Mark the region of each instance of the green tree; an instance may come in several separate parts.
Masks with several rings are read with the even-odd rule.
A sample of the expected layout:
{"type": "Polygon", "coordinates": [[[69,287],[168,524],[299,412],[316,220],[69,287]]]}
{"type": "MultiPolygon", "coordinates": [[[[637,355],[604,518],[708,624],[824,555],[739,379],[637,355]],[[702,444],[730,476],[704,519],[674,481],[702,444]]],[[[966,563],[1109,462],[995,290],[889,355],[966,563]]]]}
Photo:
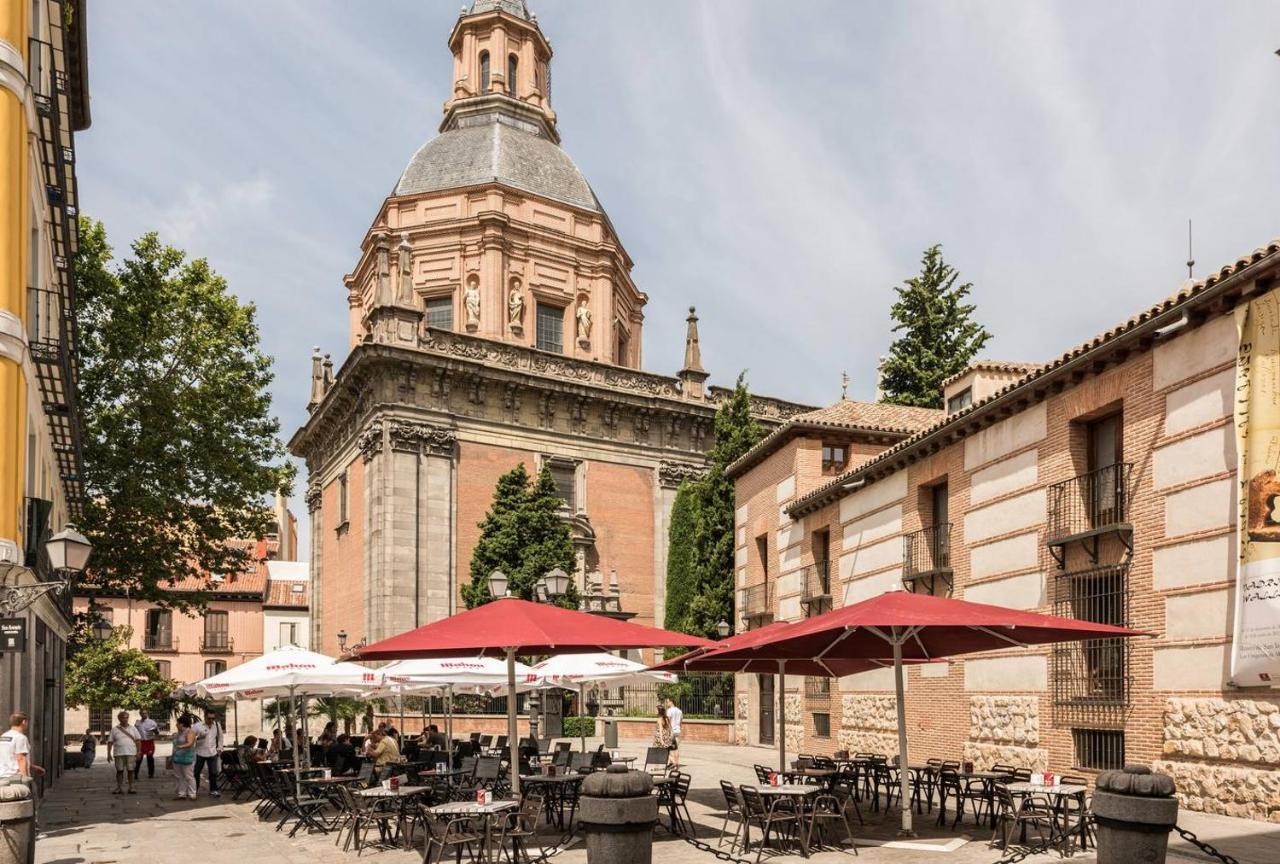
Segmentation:
{"type": "Polygon", "coordinates": [[[204,593],[176,595],[165,590],[172,583],[195,577],[242,572],[251,566],[250,550],[233,546],[227,541],[263,537],[273,524],[267,497],[291,487],[293,471],[278,436],[279,422],[270,415],[271,359],[261,352],[253,304],[241,304],[204,259],[190,260],[150,232],[133,243],[130,257],[115,263],[103,224],[82,217],[76,265],[86,501],[82,530],[94,544],[91,579],[98,589],[129,589],[136,599],[183,608],[204,603],[204,593]]]}
{"type": "Polygon", "coordinates": [[[107,638],[88,640],[67,660],[65,674],[65,702],[70,707],[84,707],[120,708],[131,710],[150,709],[167,702],[178,683],[162,676],[156,663],[143,651],[127,647],[132,631],[127,626],[114,627],[107,638]]]}
{"type": "Polygon", "coordinates": [[[688,607],[696,591],[695,552],[695,541],[701,489],[696,481],[685,481],[680,485],[673,502],[669,521],[664,626],[668,630],[683,631],[688,607]]]}
{"type": "Polygon", "coordinates": [[[693,558],[694,590],[682,616],[681,631],[709,638],[716,638],[718,623],[723,620],[732,623],[734,619],[735,498],[733,482],[726,475],[727,468],[760,440],[761,431],[750,410],[750,397],[743,374],[739,375],[733,393],[719,406],[714,423],[715,443],[708,455],[709,469],[707,475],[696,484],[696,516],[693,535],[693,558]]]}
{"type": "Polygon", "coordinates": [[[895,404],[933,408],[942,408],[942,382],[962,370],[993,336],[985,327],[972,318],[976,305],[966,302],[972,290],[972,283],[957,284],[958,272],[943,260],[941,246],[936,244],[924,251],[920,274],[895,287],[898,297],[889,311],[894,322],[893,332],[900,334],[892,344],[882,371],[882,401],[895,404]]]}
{"type": "MultiPolygon", "coordinates": [[[[537,478],[533,481],[522,463],[498,479],[491,507],[480,524],[481,535],[473,552],[470,567],[471,583],[462,587],[463,600],[470,609],[493,600],[488,588],[488,576],[497,568],[509,577],[508,590],[513,596],[533,600],[536,582],[547,572],[557,567],[571,573],[574,568],[574,552],[568,525],[561,515],[562,503],[548,468],[544,467],[537,478]]],[[[557,600],[558,605],[576,609],[580,600],[576,586],[571,581],[567,595],[557,600]]]]}

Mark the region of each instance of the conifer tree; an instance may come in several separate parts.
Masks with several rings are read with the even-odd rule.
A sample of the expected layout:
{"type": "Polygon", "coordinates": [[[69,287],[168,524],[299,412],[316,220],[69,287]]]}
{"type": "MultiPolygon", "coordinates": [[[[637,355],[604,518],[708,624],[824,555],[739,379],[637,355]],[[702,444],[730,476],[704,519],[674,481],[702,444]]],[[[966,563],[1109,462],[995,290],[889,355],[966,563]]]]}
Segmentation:
{"type": "Polygon", "coordinates": [[[696,591],[695,554],[695,536],[700,496],[700,484],[695,481],[686,481],[678,488],[672,507],[669,521],[664,628],[683,632],[689,605],[696,591]]]}
{"type": "Polygon", "coordinates": [[[972,317],[976,306],[966,302],[972,288],[972,283],[956,284],[959,273],[942,259],[941,245],[935,244],[924,251],[920,274],[895,287],[898,297],[890,309],[895,333],[900,333],[891,346],[882,370],[882,401],[895,404],[933,408],[942,408],[942,381],[964,369],[993,335],[972,317]]]}

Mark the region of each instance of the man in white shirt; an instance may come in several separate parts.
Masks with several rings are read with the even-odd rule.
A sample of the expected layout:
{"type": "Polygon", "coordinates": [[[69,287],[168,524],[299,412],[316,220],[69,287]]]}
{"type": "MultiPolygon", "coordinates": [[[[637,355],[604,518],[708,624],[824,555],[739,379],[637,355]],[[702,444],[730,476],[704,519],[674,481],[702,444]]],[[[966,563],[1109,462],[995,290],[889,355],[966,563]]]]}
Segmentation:
{"type": "Polygon", "coordinates": [[[0,780],[12,778],[28,779],[34,774],[44,774],[44,769],[30,762],[30,743],[27,735],[29,724],[28,716],[22,712],[14,712],[10,717],[10,727],[8,731],[0,735],[0,780]]]}
{"type": "Polygon", "coordinates": [[[120,794],[124,793],[123,784],[127,777],[128,794],[137,794],[134,785],[133,764],[138,752],[138,733],[134,726],[130,724],[128,712],[122,711],[117,716],[118,724],[112,728],[107,743],[107,760],[114,763],[117,784],[112,794],[120,794]]]}
{"type": "Polygon", "coordinates": [[[144,757],[147,763],[149,779],[154,777],[155,762],[154,758],[155,748],[155,740],[158,730],[158,725],[155,720],[149,717],[149,713],[143,709],[138,720],[134,725],[139,738],[139,747],[133,769],[133,775],[136,780],[139,776],[144,757]]]}
{"type": "Polygon", "coordinates": [[[220,772],[220,755],[223,744],[223,730],[212,711],[206,711],[203,722],[195,724],[193,730],[197,737],[195,748],[196,759],[194,772],[195,786],[198,791],[202,769],[207,765],[210,794],[212,798],[221,798],[218,788],[218,776],[220,772]]]}
{"type": "Polygon", "coordinates": [[[680,763],[679,742],[682,730],[683,711],[675,705],[669,696],[665,701],[666,712],[670,725],[672,740],[671,757],[673,767],[678,768],[680,763]]]}

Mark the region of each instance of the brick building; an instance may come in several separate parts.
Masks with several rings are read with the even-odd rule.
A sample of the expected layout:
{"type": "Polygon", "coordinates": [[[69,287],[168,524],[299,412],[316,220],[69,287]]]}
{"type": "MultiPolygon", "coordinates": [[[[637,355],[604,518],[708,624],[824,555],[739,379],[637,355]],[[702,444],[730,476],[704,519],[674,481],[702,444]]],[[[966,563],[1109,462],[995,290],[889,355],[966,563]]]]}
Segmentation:
{"type": "MultiPolygon", "coordinates": [[[[329,359],[314,356],[309,420],[289,445],[307,464],[313,577],[312,646],[326,654],[339,651],[338,638],[379,640],[455,612],[479,528],[499,476],[522,462],[532,472],[548,465],[560,488],[577,555],[575,577],[592,604],[620,608],[645,623],[663,620],[667,518],[678,483],[701,470],[722,391],[708,386],[691,309],[683,368],[675,377],[640,370],[645,297],[631,278],[632,262],[585,178],[562,148],[549,96],[551,46],[521,0],[478,0],[460,15],[447,43],[453,55],[453,85],[438,135],[417,151],[375,216],[345,287],[350,314],[350,352],[335,376],[329,359]]],[[[770,428],[806,407],[757,397],[755,411],[770,428]]]]}
{"type": "MultiPolygon", "coordinates": [[[[1127,762],[1152,763],[1175,776],[1185,807],[1275,821],[1280,818],[1280,697],[1274,688],[1238,687],[1229,681],[1237,555],[1237,448],[1233,414],[1238,340],[1234,312],[1277,286],[1280,246],[1272,243],[1044,365],[978,362],[945,385],[946,411],[921,418],[909,437],[872,407],[846,402],[782,426],[736,464],[739,613],[748,627],[774,618],[792,620],[900,587],[1140,628],[1154,638],[1000,652],[908,669],[907,710],[912,758],[967,758],[985,766],[997,761],[1088,774],[1127,762]]],[[[821,753],[841,749],[897,752],[892,672],[886,669],[829,682],[799,679],[786,681],[788,751],[821,753]]],[[[773,742],[773,676],[739,676],[737,724],[740,741],[773,742]]]]}

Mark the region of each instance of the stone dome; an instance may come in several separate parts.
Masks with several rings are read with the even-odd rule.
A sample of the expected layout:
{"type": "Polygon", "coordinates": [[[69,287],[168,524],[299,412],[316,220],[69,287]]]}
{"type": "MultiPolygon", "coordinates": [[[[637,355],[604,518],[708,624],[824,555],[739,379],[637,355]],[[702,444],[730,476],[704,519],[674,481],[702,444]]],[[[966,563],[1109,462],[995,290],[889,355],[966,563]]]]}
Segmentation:
{"type": "Polygon", "coordinates": [[[411,159],[396,185],[394,195],[403,196],[475,186],[494,182],[576,207],[598,212],[602,209],[588,182],[568,154],[547,138],[498,118],[489,118],[487,122],[453,126],[422,146],[411,159]]]}

